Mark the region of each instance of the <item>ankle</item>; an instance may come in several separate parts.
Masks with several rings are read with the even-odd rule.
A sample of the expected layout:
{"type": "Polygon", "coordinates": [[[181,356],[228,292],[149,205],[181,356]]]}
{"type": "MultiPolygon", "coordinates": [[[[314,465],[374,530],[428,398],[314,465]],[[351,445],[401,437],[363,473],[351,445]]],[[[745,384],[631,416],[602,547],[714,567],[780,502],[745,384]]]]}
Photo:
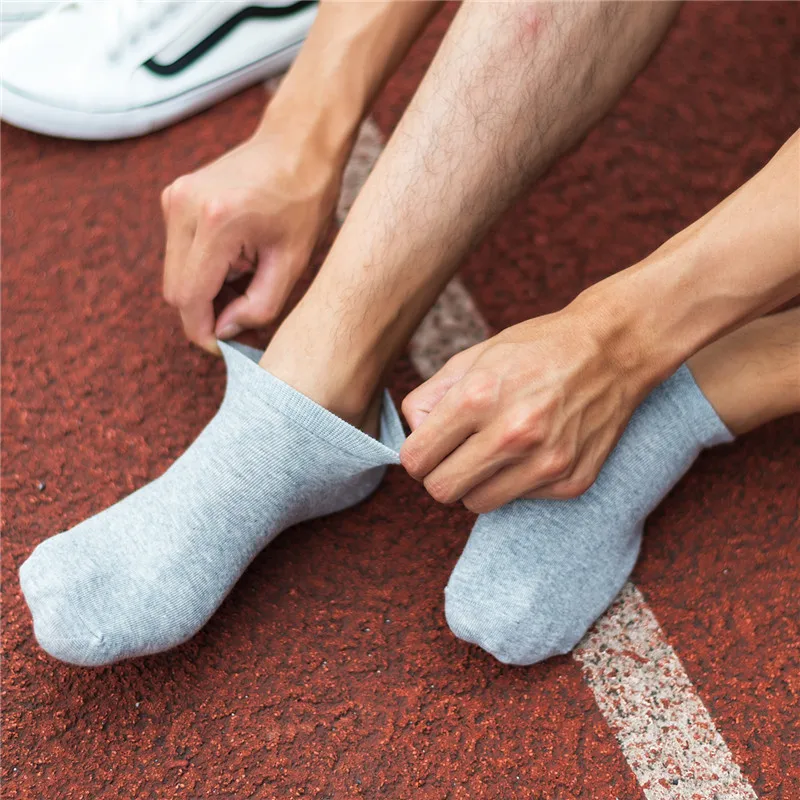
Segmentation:
{"type": "Polygon", "coordinates": [[[374,344],[360,327],[346,326],[338,317],[331,326],[330,312],[322,315],[309,309],[313,304],[307,306],[298,305],[275,333],[260,361],[260,366],[317,403],[356,427],[372,426],[377,430],[377,420],[383,375],[392,356],[382,344],[374,344]]]}
{"type": "Polygon", "coordinates": [[[688,363],[699,386],[729,429],[737,435],[747,432],[771,420],[800,410],[800,308],[759,319],[711,344],[692,357],[688,363]]]}
{"type": "Polygon", "coordinates": [[[262,368],[355,427],[360,428],[371,435],[377,435],[380,410],[381,392],[377,381],[366,380],[341,367],[332,368],[332,363],[307,357],[301,361],[285,351],[269,347],[259,362],[262,368]]]}

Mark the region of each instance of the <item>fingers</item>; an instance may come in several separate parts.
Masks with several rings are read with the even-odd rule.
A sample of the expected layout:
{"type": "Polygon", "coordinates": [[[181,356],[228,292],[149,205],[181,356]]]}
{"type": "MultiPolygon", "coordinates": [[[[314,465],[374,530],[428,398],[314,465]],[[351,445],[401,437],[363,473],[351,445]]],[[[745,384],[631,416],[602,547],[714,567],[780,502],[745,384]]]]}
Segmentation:
{"type": "Polygon", "coordinates": [[[166,241],[163,283],[163,294],[169,305],[178,306],[184,266],[193,242],[196,228],[196,221],[189,208],[176,188],[177,182],[164,190],[161,197],[162,209],[164,214],[166,230],[166,241]]]}
{"type": "Polygon", "coordinates": [[[461,497],[465,506],[475,513],[487,513],[521,497],[555,498],[559,499],[575,496],[562,494],[569,484],[572,465],[570,461],[552,453],[545,452],[523,463],[505,467],[461,497]]]}
{"type": "Polygon", "coordinates": [[[215,319],[213,304],[198,304],[194,303],[179,310],[184,333],[189,340],[213,354],[219,354],[219,349],[213,332],[215,319]]]}
{"type": "Polygon", "coordinates": [[[216,340],[213,335],[214,317],[212,302],[217,290],[213,292],[213,285],[205,286],[191,266],[192,262],[202,260],[197,247],[203,247],[203,242],[196,241],[197,215],[186,178],[181,178],[165,189],[161,198],[167,233],[163,286],[164,299],[179,310],[184,330],[188,338],[211,352],[217,352],[216,340]]]}
{"type": "Polygon", "coordinates": [[[481,371],[472,371],[448,390],[427,415],[419,426],[408,438],[401,449],[400,455],[401,463],[411,476],[419,480],[424,478],[472,434],[479,430],[495,403],[497,390],[496,384],[490,373],[481,371]]]}
{"type": "Polygon", "coordinates": [[[197,206],[191,193],[183,188],[187,179],[179,179],[165,194],[165,213],[168,217],[168,255],[165,265],[165,299],[178,309],[187,338],[212,353],[218,353],[213,302],[222,287],[231,268],[244,266],[246,261],[243,245],[247,238],[240,225],[232,224],[228,210],[221,202],[205,202],[197,206]],[[186,242],[188,233],[193,227],[193,239],[187,248],[186,242]],[[169,247],[170,231],[174,231],[175,246],[169,247]]]}
{"type": "Polygon", "coordinates": [[[510,461],[509,457],[499,454],[495,435],[492,430],[478,432],[471,436],[426,476],[423,482],[428,493],[438,502],[447,504],[458,501],[473,489],[489,479],[505,467],[510,461]]]}
{"type": "Polygon", "coordinates": [[[476,356],[470,352],[476,348],[471,348],[449,359],[445,365],[430,378],[407,395],[403,401],[401,408],[404,416],[412,431],[415,431],[433,409],[437,405],[452,386],[462,379],[476,356]]]}
{"type": "MultiPolygon", "coordinates": [[[[231,338],[245,329],[264,325],[276,318],[285,303],[297,277],[307,263],[310,253],[300,253],[296,247],[290,255],[282,244],[276,243],[260,252],[248,251],[248,243],[259,239],[251,229],[252,225],[236,213],[236,208],[220,200],[199,202],[189,176],[179,179],[163,192],[162,203],[167,229],[167,242],[164,273],[164,296],[168,303],[178,309],[187,338],[210,352],[218,353],[217,338],[231,338]],[[214,300],[228,278],[240,276],[256,269],[246,293],[229,304],[215,321],[214,300]]],[[[265,238],[267,232],[260,230],[260,239],[265,238]]]]}
{"type": "Polygon", "coordinates": [[[449,503],[462,500],[467,508],[478,513],[485,513],[520,497],[563,498],[576,496],[587,488],[578,472],[574,471],[575,459],[571,451],[552,444],[544,445],[538,427],[529,421],[524,413],[498,420],[470,436],[425,476],[423,482],[428,493],[438,502],[449,503]]]}
{"type": "Polygon", "coordinates": [[[166,221],[167,239],[164,272],[164,296],[168,303],[178,309],[187,338],[212,353],[218,353],[213,302],[223,285],[230,270],[249,266],[242,246],[247,239],[240,225],[232,224],[229,208],[219,201],[201,202],[191,176],[185,176],[177,180],[162,193],[162,207],[166,221]]]}
{"type": "Polygon", "coordinates": [[[230,264],[238,260],[241,248],[242,235],[234,229],[205,223],[199,225],[179,277],[180,285],[176,287],[174,302],[179,311],[187,338],[212,353],[218,352],[215,329],[214,299],[224,284],[230,264]]]}
{"type": "Polygon", "coordinates": [[[545,499],[566,500],[575,498],[583,494],[590,489],[594,482],[594,478],[590,474],[575,470],[577,471],[567,477],[533,491],[524,494],[525,499],[545,499]]]}
{"type": "Polygon", "coordinates": [[[222,339],[232,338],[245,329],[264,326],[273,321],[280,313],[299,275],[306,265],[308,258],[299,257],[274,248],[271,254],[265,253],[261,254],[257,268],[245,293],[231,302],[221,313],[216,325],[216,335],[222,339]]]}

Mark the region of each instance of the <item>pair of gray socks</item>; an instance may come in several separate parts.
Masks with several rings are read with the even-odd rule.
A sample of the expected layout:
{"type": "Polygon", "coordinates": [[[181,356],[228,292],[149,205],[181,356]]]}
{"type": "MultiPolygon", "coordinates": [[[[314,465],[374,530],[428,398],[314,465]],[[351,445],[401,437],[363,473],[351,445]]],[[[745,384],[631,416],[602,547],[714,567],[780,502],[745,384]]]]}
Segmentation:
{"type": "MultiPolygon", "coordinates": [[[[190,639],[208,620],[254,557],[282,531],[296,523],[353,506],[377,489],[387,465],[399,463],[398,452],[405,435],[388,393],[384,398],[379,441],[361,432],[257,366],[260,352],[240,345],[221,343],[229,378],[221,409],[186,452],[161,477],[101,513],[37,546],[20,570],[20,584],[33,616],[35,634],[42,648],[58,659],[78,665],[97,666],[166,650],[190,639]]],[[[446,588],[446,616],[455,635],[479,645],[506,663],[527,664],[570,650],[621,589],[637,558],[644,518],[688,468],[702,448],[732,438],[684,366],[642,403],[592,489],[571,501],[517,501],[479,518],[446,588]]]]}

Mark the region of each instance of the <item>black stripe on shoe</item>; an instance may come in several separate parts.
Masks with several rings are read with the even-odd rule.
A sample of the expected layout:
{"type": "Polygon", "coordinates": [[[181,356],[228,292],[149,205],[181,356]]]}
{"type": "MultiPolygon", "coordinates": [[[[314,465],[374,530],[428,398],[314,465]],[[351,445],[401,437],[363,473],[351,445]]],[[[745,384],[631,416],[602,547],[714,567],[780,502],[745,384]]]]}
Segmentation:
{"type": "Polygon", "coordinates": [[[242,9],[222,24],[205,38],[176,60],[169,64],[161,64],[151,58],[142,65],[158,76],[169,76],[177,74],[191,65],[222,40],[240,24],[251,19],[271,19],[288,17],[300,12],[308,7],[316,4],[316,0],[299,0],[291,5],[274,7],[258,6],[250,6],[242,9]]]}

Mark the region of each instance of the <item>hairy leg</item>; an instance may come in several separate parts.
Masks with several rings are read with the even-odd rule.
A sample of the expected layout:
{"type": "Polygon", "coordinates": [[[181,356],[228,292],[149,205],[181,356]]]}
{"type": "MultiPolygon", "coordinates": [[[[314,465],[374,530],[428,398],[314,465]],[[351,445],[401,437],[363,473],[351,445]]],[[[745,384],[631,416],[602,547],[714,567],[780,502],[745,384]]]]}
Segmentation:
{"type": "Polygon", "coordinates": [[[465,254],[514,196],[585,132],[608,109],[659,43],[677,8],[672,3],[469,3],[463,4],[425,78],[350,213],[313,285],[273,338],[260,365],[349,422],[363,426],[384,374],[465,254]]]}

